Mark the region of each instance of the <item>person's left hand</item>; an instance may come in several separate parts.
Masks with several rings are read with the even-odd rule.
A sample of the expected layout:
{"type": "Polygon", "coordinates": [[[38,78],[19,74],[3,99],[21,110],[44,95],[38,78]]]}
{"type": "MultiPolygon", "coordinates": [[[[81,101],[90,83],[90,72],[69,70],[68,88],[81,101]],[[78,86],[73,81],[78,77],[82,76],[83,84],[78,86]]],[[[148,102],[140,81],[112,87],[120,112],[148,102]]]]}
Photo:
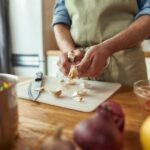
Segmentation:
{"type": "Polygon", "coordinates": [[[58,66],[60,71],[66,76],[68,76],[68,74],[70,70],[71,65],[75,65],[79,63],[83,57],[84,56],[84,52],[80,51],[80,49],[77,49],[73,51],[75,58],[75,59],[72,63],[68,58],[68,53],[63,53],[61,54],[57,63],[58,66]]]}
{"type": "Polygon", "coordinates": [[[77,66],[78,72],[79,77],[94,77],[98,76],[107,63],[107,60],[109,56],[110,55],[108,50],[104,48],[103,47],[100,43],[99,45],[97,45],[91,46],[87,52],[84,57],[81,61],[77,66]]]}

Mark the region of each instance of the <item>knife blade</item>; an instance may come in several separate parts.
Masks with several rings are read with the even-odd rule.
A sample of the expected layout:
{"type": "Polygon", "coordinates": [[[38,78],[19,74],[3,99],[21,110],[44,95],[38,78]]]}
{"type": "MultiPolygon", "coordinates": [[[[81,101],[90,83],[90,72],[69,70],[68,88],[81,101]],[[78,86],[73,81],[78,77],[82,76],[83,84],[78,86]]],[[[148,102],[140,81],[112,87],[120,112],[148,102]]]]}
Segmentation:
{"type": "Polygon", "coordinates": [[[43,81],[43,73],[41,72],[37,72],[36,75],[35,79],[29,83],[28,92],[29,97],[33,100],[36,100],[39,96],[41,92],[40,88],[42,87],[43,81]]]}

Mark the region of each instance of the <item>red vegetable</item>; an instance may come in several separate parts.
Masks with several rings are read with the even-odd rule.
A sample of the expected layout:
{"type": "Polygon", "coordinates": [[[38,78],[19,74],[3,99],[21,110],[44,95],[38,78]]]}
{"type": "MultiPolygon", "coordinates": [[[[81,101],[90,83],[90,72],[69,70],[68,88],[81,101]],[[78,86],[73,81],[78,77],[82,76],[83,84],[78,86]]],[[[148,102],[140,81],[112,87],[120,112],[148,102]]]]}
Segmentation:
{"type": "Polygon", "coordinates": [[[79,145],[82,150],[120,150],[122,146],[122,135],[116,126],[116,125],[113,120],[110,113],[106,113],[107,110],[103,109],[102,108],[101,113],[96,113],[91,117],[86,120],[84,120],[80,122],[75,126],[74,130],[73,135],[75,142],[79,145]]]}
{"type": "Polygon", "coordinates": [[[97,112],[99,112],[100,114],[102,108],[103,109],[107,109],[106,113],[107,112],[110,112],[112,114],[114,121],[116,124],[119,130],[122,132],[124,131],[125,119],[125,117],[122,109],[120,105],[117,103],[113,101],[107,101],[103,103],[98,107],[97,112]]]}

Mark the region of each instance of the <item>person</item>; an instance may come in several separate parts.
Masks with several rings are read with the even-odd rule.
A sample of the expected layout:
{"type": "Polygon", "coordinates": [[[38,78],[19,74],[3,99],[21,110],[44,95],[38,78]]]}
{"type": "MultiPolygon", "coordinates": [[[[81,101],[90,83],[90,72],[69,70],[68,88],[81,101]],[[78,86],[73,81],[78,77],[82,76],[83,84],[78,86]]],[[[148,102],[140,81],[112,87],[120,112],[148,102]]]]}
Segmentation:
{"type": "Polygon", "coordinates": [[[109,0],[105,1],[101,0],[56,0],[54,9],[52,26],[53,26],[55,37],[58,45],[62,53],[59,59],[58,64],[59,68],[63,74],[67,76],[69,72],[70,68],[72,64],[76,65],[78,72],[79,77],[87,77],[94,80],[112,82],[118,82],[124,85],[128,86],[132,86],[135,81],[143,79],[147,79],[147,75],[144,54],[141,47],[141,42],[145,39],[150,38],[150,0],[124,0],[126,1],[118,0],[113,1],[109,0]],[[68,58],[67,59],[67,54],[69,51],[73,51],[75,56],[74,62],[70,62],[68,58]]]}

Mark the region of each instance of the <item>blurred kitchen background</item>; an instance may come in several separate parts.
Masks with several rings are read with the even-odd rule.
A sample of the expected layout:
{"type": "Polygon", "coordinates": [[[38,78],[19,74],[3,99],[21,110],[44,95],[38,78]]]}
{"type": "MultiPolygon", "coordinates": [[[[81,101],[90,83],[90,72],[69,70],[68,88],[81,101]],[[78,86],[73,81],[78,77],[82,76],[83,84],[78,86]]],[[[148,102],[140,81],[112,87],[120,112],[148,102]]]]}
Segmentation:
{"type": "MultiPolygon", "coordinates": [[[[53,8],[55,0],[1,0],[0,3],[0,72],[10,73],[22,76],[35,76],[35,72],[41,71],[50,76],[56,76],[58,71],[56,63],[58,59],[59,51],[52,31],[51,24],[53,8]]],[[[149,79],[150,77],[150,40],[145,40],[142,45],[145,52],[145,55],[149,79]]]]}

